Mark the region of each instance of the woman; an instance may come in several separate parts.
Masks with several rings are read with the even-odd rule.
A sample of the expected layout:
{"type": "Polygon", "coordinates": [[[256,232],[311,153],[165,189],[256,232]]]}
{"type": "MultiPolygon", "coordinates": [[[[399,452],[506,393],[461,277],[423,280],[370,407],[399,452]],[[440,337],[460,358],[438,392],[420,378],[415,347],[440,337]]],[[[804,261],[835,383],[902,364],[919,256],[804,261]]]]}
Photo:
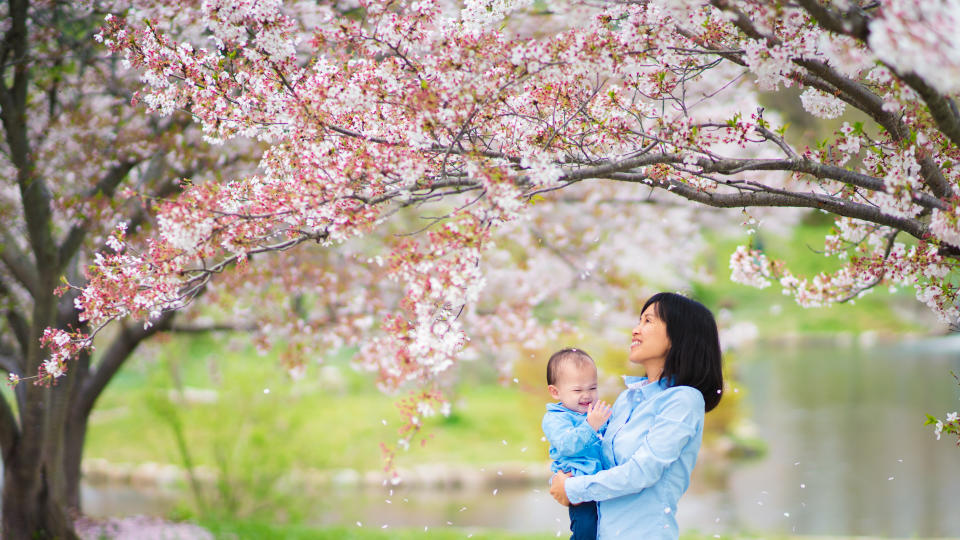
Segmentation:
{"type": "Polygon", "coordinates": [[[677,539],[679,532],[675,515],[679,498],[687,488],[702,440],[704,413],[714,408],[720,400],[723,385],[720,347],[716,323],[710,311],[700,303],[674,293],[659,293],[648,300],[641,311],[640,322],[632,331],[629,361],[645,367],[646,377],[624,377],[627,387],[616,400],[602,443],[603,471],[590,475],[572,477],[559,471],[552,479],[551,494],[563,505],[598,500],[598,538],[677,539]]]}

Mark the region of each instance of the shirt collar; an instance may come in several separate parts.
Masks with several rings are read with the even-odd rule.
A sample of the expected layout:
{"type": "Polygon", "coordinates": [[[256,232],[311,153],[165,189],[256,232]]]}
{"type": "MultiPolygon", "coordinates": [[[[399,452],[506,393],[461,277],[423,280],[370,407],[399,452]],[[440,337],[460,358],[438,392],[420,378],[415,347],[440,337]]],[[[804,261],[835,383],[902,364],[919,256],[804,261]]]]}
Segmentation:
{"type": "Polygon", "coordinates": [[[651,382],[647,377],[643,377],[624,375],[623,378],[627,388],[632,390],[639,389],[645,397],[650,397],[662,391],[665,387],[665,380],[662,378],[655,382],[651,382]]]}
{"type": "Polygon", "coordinates": [[[581,413],[572,410],[566,407],[559,402],[553,403],[547,403],[546,406],[547,411],[554,412],[564,412],[576,414],[581,414],[585,415],[587,413],[581,413]]]}

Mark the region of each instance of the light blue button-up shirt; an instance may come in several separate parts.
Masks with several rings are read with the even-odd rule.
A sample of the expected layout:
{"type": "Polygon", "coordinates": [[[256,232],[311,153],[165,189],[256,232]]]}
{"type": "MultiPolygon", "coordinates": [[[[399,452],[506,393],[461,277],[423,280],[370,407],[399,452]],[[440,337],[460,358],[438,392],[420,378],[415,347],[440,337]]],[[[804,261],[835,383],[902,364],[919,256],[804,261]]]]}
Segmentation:
{"type": "Polygon", "coordinates": [[[570,502],[598,501],[598,539],[678,539],[679,531],[676,519],[677,501],[687,489],[701,443],[705,408],[702,394],[695,388],[684,386],[666,387],[665,381],[649,383],[645,377],[624,377],[627,387],[616,400],[602,443],[602,460],[604,470],[592,475],[574,477],[566,480],[565,489],[570,502]]]}
{"type": "Polygon", "coordinates": [[[601,436],[586,420],[586,413],[579,413],[571,410],[558,403],[551,403],[546,405],[547,411],[542,421],[542,429],[550,445],[551,472],[563,471],[572,473],[576,476],[593,474],[602,470],[601,459],[601,436]]]}

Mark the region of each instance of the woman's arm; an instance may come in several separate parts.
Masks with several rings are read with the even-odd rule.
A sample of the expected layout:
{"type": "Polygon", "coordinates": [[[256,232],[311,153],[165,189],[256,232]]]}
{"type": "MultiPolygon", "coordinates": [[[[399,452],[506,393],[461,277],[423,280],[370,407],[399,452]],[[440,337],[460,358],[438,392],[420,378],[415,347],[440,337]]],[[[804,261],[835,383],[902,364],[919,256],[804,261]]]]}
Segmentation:
{"type": "Polygon", "coordinates": [[[658,413],[651,429],[635,443],[637,447],[630,459],[624,463],[595,474],[570,478],[565,481],[565,491],[569,501],[575,504],[585,501],[600,501],[638,492],[656,483],[665,469],[679,458],[683,449],[702,424],[704,407],[702,395],[696,389],[689,388],[675,392],[658,413]]]}

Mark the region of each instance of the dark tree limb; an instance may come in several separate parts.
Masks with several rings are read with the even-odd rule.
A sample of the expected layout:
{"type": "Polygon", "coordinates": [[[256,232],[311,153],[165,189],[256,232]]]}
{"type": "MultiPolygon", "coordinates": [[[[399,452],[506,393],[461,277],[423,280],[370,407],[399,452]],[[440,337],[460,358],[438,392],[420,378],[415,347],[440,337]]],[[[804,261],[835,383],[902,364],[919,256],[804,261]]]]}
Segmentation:
{"type": "MultiPolygon", "coordinates": [[[[15,302],[12,300],[8,302],[5,315],[10,329],[20,349],[19,356],[26,356],[29,344],[30,323],[24,316],[15,306],[15,302]]],[[[0,296],[12,297],[12,292],[4,281],[0,278],[0,296]]]]}
{"type": "Polygon", "coordinates": [[[15,374],[19,376],[23,374],[17,357],[12,354],[13,351],[2,350],[0,353],[0,369],[8,373],[15,374]]]}
{"type": "Polygon", "coordinates": [[[869,17],[863,9],[855,5],[851,6],[845,13],[838,12],[822,4],[817,0],[796,0],[797,4],[804,8],[817,22],[821,27],[838,34],[851,36],[865,43],[869,35],[869,17]]]}
{"type": "MultiPolygon", "coordinates": [[[[960,146],[960,115],[952,101],[933,88],[922,78],[913,72],[901,73],[890,65],[886,65],[892,70],[909,86],[920,94],[938,127],[954,144],[960,146]]],[[[869,16],[858,6],[853,6],[843,14],[824,6],[819,0],[797,0],[798,4],[802,7],[825,29],[838,34],[850,36],[866,44],[869,35],[869,16]]],[[[947,195],[935,193],[942,198],[947,195]]]]}
{"type": "MultiPolygon", "coordinates": [[[[837,215],[858,219],[902,230],[917,238],[924,238],[928,233],[928,226],[918,220],[897,217],[884,214],[877,207],[816,193],[799,193],[751,184],[762,191],[745,191],[738,193],[716,193],[700,190],[688,184],[675,180],[653,179],[643,173],[614,173],[605,177],[616,180],[642,183],[667,190],[677,195],[697,203],[720,208],[763,207],[796,207],[821,209],[837,215]]],[[[960,258],[960,253],[945,253],[942,248],[940,252],[953,258],[960,258]]]]}
{"type": "MultiPolygon", "coordinates": [[[[849,302],[857,298],[862,293],[879,285],[883,280],[887,273],[887,269],[885,266],[877,277],[869,283],[859,288],[844,298],[837,301],[839,303],[844,303],[849,302]]],[[[887,237],[887,241],[883,256],[885,262],[889,257],[895,244],[896,238],[900,231],[894,229],[887,237]]]]}
{"type": "Polygon", "coordinates": [[[171,325],[167,331],[170,333],[185,334],[197,334],[221,332],[251,332],[256,330],[258,326],[251,324],[244,324],[240,325],[234,324],[212,324],[202,325],[193,324],[189,325],[171,325]]]}
{"type": "Polygon", "coordinates": [[[6,312],[7,321],[20,348],[20,352],[22,356],[26,355],[29,348],[29,343],[30,327],[29,323],[19,311],[10,306],[6,312]]]}
{"type": "Polygon", "coordinates": [[[919,94],[926,104],[933,119],[942,133],[956,146],[960,146],[960,117],[954,102],[940,93],[919,76],[912,72],[902,74],[898,74],[902,80],[919,94]]]}
{"type": "Polygon", "coordinates": [[[12,409],[6,397],[0,394],[0,450],[2,453],[4,463],[10,463],[12,455],[19,441],[20,431],[12,409]]]}
{"type": "MultiPolygon", "coordinates": [[[[837,166],[827,165],[803,158],[787,159],[711,159],[699,157],[695,164],[705,172],[729,175],[747,171],[774,171],[806,173],[817,178],[832,180],[874,191],[885,191],[885,182],[881,179],[837,166]]],[[[666,164],[675,165],[683,162],[682,155],[671,153],[649,154],[636,157],[573,170],[560,178],[561,182],[572,182],[590,178],[606,177],[610,173],[627,172],[640,167],[658,164],[666,164]]],[[[946,203],[925,193],[918,193],[914,202],[925,208],[947,209],[946,203]]],[[[760,186],[762,190],[769,191],[775,188],[760,186]]]]}
{"type": "MultiPolygon", "coordinates": [[[[129,173],[140,161],[136,160],[126,160],[110,168],[104,176],[86,196],[91,197],[101,194],[109,198],[115,194],[116,189],[129,173]]],[[[89,218],[75,223],[59,247],[59,259],[61,266],[68,264],[81,246],[90,228],[89,218]]]]}
{"type": "Polygon", "coordinates": [[[2,248],[0,248],[0,259],[9,271],[10,275],[14,277],[27,291],[31,296],[36,297],[40,294],[43,294],[37,281],[37,269],[31,260],[29,256],[20,249],[10,232],[5,226],[0,226],[0,236],[3,240],[2,248]]]}
{"type": "Polygon", "coordinates": [[[13,74],[11,86],[6,85],[11,78],[5,71],[0,74],[0,118],[5,131],[10,160],[17,169],[16,178],[19,187],[29,240],[33,251],[38,271],[57,268],[56,249],[52,239],[52,195],[46,182],[36,175],[28,134],[26,113],[30,73],[29,64],[26,60],[28,55],[28,36],[27,23],[29,2],[25,0],[9,0],[9,11],[10,29],[5,36],[0,54],[0,59],[4,59],[9,52],[13,53],[13,74]]]}
{"type": "MultiPolygon", "coordinates": [[[[845,76],[824,62],[817,60],[795,58],[792,62],[808,71],[800,76],[802,83],[835,96],[866,113],[885,129],[894,141],[904,143],[910,136],[909,129],[900,118],[883,108],[883,100],[864,85],[845,76]]],[[[937,124],[948,138],[956,144],[960,141],[960,119],[952,103],[926,84],[921,78],[913,74],[904,75],[896,73],[902,80],[919,92],[927,104],[937,124]]],[[[931,156],[919,156],[918,161],[921,167],[921,174],[935,196],[945,199],[953,195],[953,190],[931,156]]],[[[778,40],[759,31],[750,19],[739,10],[727,4],[726,0],[713,0],[713,5],[734,15],[733,23],[751,38],[764,40],[771,45],[781,44],[778,40]]],[[[844,21],[814,0],[800,2],[816,20],[821,21],[816,15],[823,17],[821,24],[829,30],[836,28],[849,35],[848,31],[844,30],[844,21]]],[[[863,11],[856,7],[848,15],[860,24],[866,24],[867,18],[863,11]]]]}
{"type": "Polygon", "coordinates": [[[113,341],[105,350],[95,368],[91,368],[89,375],[78,390],[79,394],[74,406],[74,414],[87,415],[92,409],[95,402],[113,377],[143,340],[159,332],[166,331],[172,326],[173,320],[178,312],[169,310],[153,321],[153,325],[146,329],[141,325],[132,326],[124,324],[113,341]]]}

